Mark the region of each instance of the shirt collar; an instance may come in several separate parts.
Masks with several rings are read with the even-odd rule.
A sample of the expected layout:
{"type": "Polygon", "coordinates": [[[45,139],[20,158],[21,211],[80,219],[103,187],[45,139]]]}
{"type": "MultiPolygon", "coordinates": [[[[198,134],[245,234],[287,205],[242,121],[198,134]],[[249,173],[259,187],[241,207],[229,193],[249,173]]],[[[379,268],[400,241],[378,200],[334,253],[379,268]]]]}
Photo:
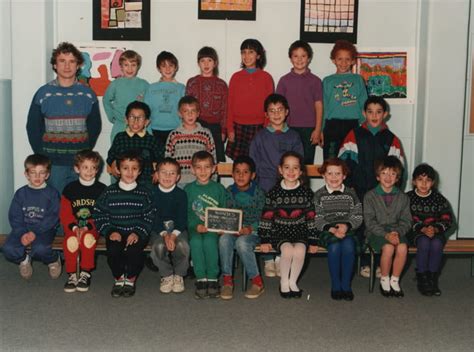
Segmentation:
{"type": "Polygon", "coordinates": [[[37,186],[34,186],[30,183],[28,183],[28,187],[32,189],[37,189],[35,190],[43,189],[47,187],[47,183],[45,182],[39,186],[35,187],[37,186]]]}
{"type": "Polygon", "coordinates": [[[268,131],[270,131],[272,133],[278,132],[283,133],[287,132],[289,129],[288,124],[287,126],[286,122],[281,130],[277,130],[270,125],[269,125],[266,127],[268,131]]]}
{"type": "Polygon", "coordinates": [[[329,194],[333,194],[332,193],[337,191],[343,193],[345,190],[345,186],[343,183],[341,187],[339,190],[334,190],[329,188],[328,185],[325,185],[326,189],[327,190],[329,194]]]}
{"type": "Polygon", "coordinates": [[[134,137],[132,136],[137,135],[142,138],[146,135],[146,128],[145,128],[141,131],[136,133],[132,132],[128,126],[125,131],[126,131],[126,132],[129,137],[134,137]]]}
{"type": "Polygon", "coordinates": [[[379,183],[376,187],[376,193],[380,195],[395,195],[399,193],[399,188],[397,186],[393,186],[391,192],[385,192],[379,183]]]}
{"type": "Polygon", "coordinates": [[[125,191],[129,191],[134,190],[137,186],[137,182],[134,182],[130,184],[124,183],[123,181],[119,181],[118,184],[119,188],[125,191]]]}
{"type": "Polygon", "coordinates": [[[241,191],[234,182],[231,187],[231,191],[234,196],[239,193],[246,193],[252,196],[254,195],[256,187],[256,183],[252,181],[251,180],[250,187],[245,191],[241,191]]]}
{"type": "Polygon", "coordinates": [[[304,72],[301,74],[296,73],[294,70],[294,68],[292,68],[290,72],[294,75],[298,77],[306,76],[307,75],[311,73],[311,70],[308,68],[306,68],[305,72],[304,72]]]}
{"type": "Polygon", "coordinates": [[[286,190],[293,190],[299,187],[300,185],[300,181],[297,181],[296,185],[294,187],[290,187],[286,185],[283,179],[282,179],[280,184],[283,189],[286,190]]]}
{"type": "Polygon", "coordinates": [[[175,189],[176,185],[176,184],[174,185],[170,188],[166,189],[164,188],[160,185],[158,185],[159,190],[164,193],[169,193],[173,191],[175,189]]]}

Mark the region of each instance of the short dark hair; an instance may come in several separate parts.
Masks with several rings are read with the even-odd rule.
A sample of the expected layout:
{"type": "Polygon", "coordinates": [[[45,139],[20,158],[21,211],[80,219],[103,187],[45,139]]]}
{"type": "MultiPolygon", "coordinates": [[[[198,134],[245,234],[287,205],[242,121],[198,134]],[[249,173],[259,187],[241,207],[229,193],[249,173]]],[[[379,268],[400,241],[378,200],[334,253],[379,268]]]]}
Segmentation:
{"type": "Polygon", "coordinates": [[[289,105],[287,99],[282,95],[274,93],[275,94],[271,94],[265,99],[264,104],[264,111],[267,112],[267,110],[270,104],[275,104],[280,103],[284,106],[286,110],[289,110],[289,105]]]}
{"type": "Polygon", "coordinates": [[[139,166],[139,170],[142,171],[144,162],[142,155],[141,157],[141,153],[139,150],[131,149],[117,156],[116,161],[117,169],[121,169],[120,168],[121,163],[127,160],[136,161],[138,162],[139,166]]]}
{"type": "Polygon", "coordinates": [[[318,168],[318,170],[321,175],[326,173],[328,167],[331,166],[336,166],[341,167],[343,175],[347,176],[350,172],[350,170],[345,161],[339,158],[329,158],[324,161],[322,165],[318,168]]]}
{"type": "Polygon", "coordinates": [[[343,50],[348,51],[354,61],[357,57],[358,53],[355,45],[352,43],[346,40],[337,40],[334,45],[331,51],[330,55],[330,59],[333,60],[335,59],[338,51],[343,50]]]}
{"type": "Polygon", "coordinates": [[[141,55],[139,55],[136,51],[132,50],[126,50],[120,55],[119,60],[119,65],[122,65],[123,62],[127,60],[132,62],[134,61],[137,63],[138,69],[141,67],[142,59],[141,55]]]}
{"type": "Polygon", "coordinates": [[[189,95],[185,95],[179,100],[178,105],[178,110],[180,109],[182,105],[186,104],[191,105],[196,105],[196,106],[198,109],[198,111],[200,107],[198,99],[193,96],[189,95]]]}
{"type": "Polygon", "coordinates": [[[412,179],[415,180],[420,176],[426,176],[430,179],[435,182],[437,178],[437,174],[433,167],[426,163],[422,163],[417,166],[414,170],[412,175],[412,179]]]}
{"type": "Polygon", "coordinates": [[[90,149],[85,149],[76,153],[74,157],[74,166],[79,167],[81,163],[85,161],[85,160],[89,160],[93,161],[96,165],[98,169],[100,165],[101,165],[103,161],[102,158],[99,153],[90,149]]]}
{"type": "MultiPolygon", "coordinates": [[[[264,49],[262,44],[256,39],[247,39],[242,42],[240,49],[241,53],[244,49],[250,49],[255,51],[259,57],[258,59],[257,57],[256,67],[262,69],[266,66],[266,54],[265,49],[264,49]]],[[[242,62],[240,67],[245,68],[244,64],[242,62]]]]}
{"type": "Polygon", "coordinates": [[[250,156],[244,155],[240,155],[236,157],[237,158],[233,161],[232,170],[232,171],[236,171],[235,170],[236,165],[240,164],[244,164],[248,165],[249,168],[252,173],[255,173],[256,171],[256,165],[254,161],[250,156]]]}
{"type": "Polygon", "coordinates": [[[192,165],[194,165],[199,161],[210,160],[213,166],[214,164],[215,166],[214,156],[213,158],[212,154],[206,151],[199,151],[195,153],[194,153],[192,157],[192,165]]]}
{"type": "Polygon", "coordinates": [[[207,46],[203,46],[198,52],[197,57],[198,64],[202,58],[209,58],[213,60],[214,60],[215,64],[216,64],[213,70],[213,74],[217,77],[219,73],[218,66],[219,61],[218,59],[218,55],[215,49],[211,47],[207,46]]]}
{"type": "Polygon", "coordinates": [[[57,57],[61,54],[72,54],[75,58],[78,66],[78,70],[79,72],[80,68],[84,62],[84,59],[80,50],[77,49],[72,43],[66,42],[61,42],[54,50],[53,48],[52,54],[50,59],[50,63],[54,72],[58,72],[57,71],[54,66],[57,64],[57,57]]]}
{"type": "Polygon", "coordinates": [[[310,45],[305,41],[301,40],[297,40],[290,45],[288,52],[289,58],[291,58],[293,51],[299,48],[303,49],[307,54],[310,61],[312,60],[313,56],[313,51],[310,45]]]}
{"type": "Polygon", "coordinates": [[[397,174],[397,175],[400,180],[404,170],[404,168],[402,163],[397,157],[393,156],[387,156],[383,158],[376,160],[374,164],[375,166],[375,172],[378,177],[383,169],[390,169],[394,170],[397,174]]]}
{"type": "Polygon", "coordinates": [[[176,160],[176,159],[170,157],[166,157],[162,159],[161,159],[158,163],[155,170],[156,171],[158,172],[161,167],[166,164],[170,164],[176,167],[177,171],[177,174],[180,175],[181,173],[181,169],[180,165],[176,160]]]}
{"type": "Polygon", "coordinates": [[[166,61],[168,61],[172,64],[176,66],[176,71],[178,71],[178,66],[179,68],[178,61],[178,60],[175,55],[170,52],[166,51],[161,51],[157,56],[156,61],[156,65],[158,69],[161,65],[163,63],[166,61]]]}
{"type": "Polygon", "coordinates": [[[151,111],[149,107],[146,103],[139,101],[134,101],[127,105],[125,116],[126,114],[126,118],[128,118],[129,113],[134,109],[142,110],[144,112],[145,116],[146,119],[150,119],[151,111]]]}
{"type": "Polygon", "coordinates": [[[367,99],[364,104],[364,111],[367,111],[368,106],[371,104],[377,104],[381,106],[384,112],[388,112],[389,111],[389,107],[388,104],[384,98],[380,96],[370,95],[367,99]]]}
{"type": "Polygon", "coordinates": [[[49,173],[51,170],[51,166],[52,164],[50,159],[46,156],[42,154],[31,154],[25,159],[24,164],[25,171],[28,171],[29,166],[30,167],[34,167],[40,165],[45,167],[48,171],[49,173]]]}

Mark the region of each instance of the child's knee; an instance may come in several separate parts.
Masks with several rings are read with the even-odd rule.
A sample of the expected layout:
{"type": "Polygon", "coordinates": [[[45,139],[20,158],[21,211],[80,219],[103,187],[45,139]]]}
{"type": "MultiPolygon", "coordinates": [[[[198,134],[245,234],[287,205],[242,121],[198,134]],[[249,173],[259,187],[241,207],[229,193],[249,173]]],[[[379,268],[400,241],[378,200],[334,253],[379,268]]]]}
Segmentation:
{"type": "Polygon", "coordinates": [[[51,245],[52,244],[36,243],[36,241],[32,243],[31,254],[32,257],[41,260],[46,257],[52,255],[53,251],[51,245]]]}
{"type": "Polygon", "coordinates": [[[68,237],[66,241],[66,247],[69,252],[74,253],[78,250],[79,246],[79,243],[77,237],[68,237]]]}
{"type": "Polygon", "coordinates": [[[388,255],[392,256],[394,253],[395,247],[391,244],[385,244],[382,248],[382,255],[388,255]]]}
{"type": "Polygon", "coordinates": [[[189,256],[190,250],[189,243],[188,245],[187,241],[178,241],[180,240],[176,241],[176,246],[175,251],[176,251],[182,254],[182,255],[189,256]]]}
{"type": "Polygon", "coordinates": [[[402,255],[406,255],[408,251],[408,247],[407,244],[403,243],[399,243],[401,244],[397,245],[397,254],[402,255]]]}
{"type": "Polygon", "coordinates": [[[15,246],[12,241],[8,241],[3,245],[2,250],[4,255],[7,260],[15,263],[20,261],[23,257],[25,253],[25,247],[21,245],[19,245],[15,246]]]}
{"type": "Polygon", "coordinates": [[[152,246],[152,251],[155,255],[157,258],[162,259],[167,255],[167,249],[165,243],[162,241],[155,241],[152,246]]]}
{"type": "Polygon", "coordinates": [[[239,236],[235,243],[235,247],[237,251],[237,252],[242,253],[249,252],[253,252],[255,245],[249,241],[249,240],[248,236],[239,236]]]}
{"type": "Polygon", "coordinates": [[[96,244],[96,237],[91,233],[87,233],[83,235],[82,240],[83,244],[86,249],[90,249],[94,247],[96,244]]]}

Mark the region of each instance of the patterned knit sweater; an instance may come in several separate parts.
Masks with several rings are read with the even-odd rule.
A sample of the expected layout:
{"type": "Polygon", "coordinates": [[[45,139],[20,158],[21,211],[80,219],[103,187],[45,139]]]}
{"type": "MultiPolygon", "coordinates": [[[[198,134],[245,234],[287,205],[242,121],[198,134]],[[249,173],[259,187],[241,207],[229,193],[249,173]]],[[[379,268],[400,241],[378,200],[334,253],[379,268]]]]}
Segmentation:
{"type": "Polygon", "coordinates": [[[228,88],[226,82],[215,76],[205,77],[198,75],[189,79],[186,86],[186,94],[193,96],[198,99],[200,106],[200,114],[199,119],[211,124],[220,124],[223,131],[226,131],[226,120],[227,108],[228,88]]]}
{"type": "Polygon", "coordinates": [[[453,224],[453,214],[449,203],[445,197],[440,194],[437,190],[432,190],[428,196],[424,197],[420,196],[413,190],[407,193],[410,200],[410,208],[413,222],[411,238],[415,242],[417,237],[421,234],[421,228],[428,226],[432,226],[438,229],[443,241],[446,241],[449,235],[447,231],[453,224]]]}
{"type": "Polygon", "coordinates": [[[27,126],[28,139],[34,152],[47,155],[55,165],[72,165],[76,153],[82,149],[93,149],[101,130],[101,121],[98,103],[95,93],[89,88],[78,82],[69,87],[61,87],[55,79],[54,80],[38,89],[33,99],[28,115],[27,126]]]}
{"type": "Polygon", "coordinates": [[[349,229],[347,235],[352,235],[354,231],[361,225],[363,220],[362,209],[362,205],[353,189],[346,187],[341,191],[334,191],[330,194],[326,185],[316,191],[314,198],[316,214],[315,221],[317,229],[322,232],[319,236],[319,244],[325,247],[329,244],[339,239],[327,231],[335,225],[341,223],[347,224],[349,229]]]}
{"type": "Polygon", "coordinates": [[[113,232],[118,232],[122,235],[127,236],[132,233],[136,234],[141,238],[146,240],[150,234],[155,216],[155,210],[149,189],[145,185],[139,184],[132,190],[128,191],[121,189],[118,182],[107,187],[100,197],[97,200],[94,208],[93,219],[95,220],[96,226],[100,234],[107,238],[113,232]]]}
{"type": "Polygon", "coordinates": [[[265,194],[261,188],[253,181],[247,191],[240,191],[235,184],[229,186],[227,189],[230,195],[230,200],[229,207],[231,208],[243,210],[243,226],[251,226],[254,233],[256,233],[258,228],[259,223],[265,201],[265,194]]]}
{"type": "Polygon", "coordinates": [[[135,150],[139,151],[143,159],[143,169],[138,179],[139,182],[145,182],[149,184],[151,183],[151,176],[153,173],[153,163],[159,162],[160,156],[159,148],[155,138],[147,132],[142,138],[137,133],[130,136],[128,132],[126,131],[117,134],[108,153],[107,164],[110,165],[123,153],[130,150],[135,150]]]}
{"type": "Polygon", "coordinates": [[[279,182],[271,191],[267,194],[258,230],[258,233],[261,239],[261,243],[270,243],[276,251],[283,242],[300,242],[311,245],[317,245],[317,230],[315,222],[315,214],[313,198],[313,192],[308,188],[301,185],[294,189],[290,190],[284,189],[279,182]]]}
{"type": "Polygon", "coordinates": [[[180,164],[181,170],[181,174],[180,185],[184,185],[194,181],[195,178],[191,171],[191,162],[193,154],[199,151],[206,151],[212,154],[215,161],[216,159],[216,154],[214,140],[209,129],[202,127],[200,123],[196,123],[196,128],[192,130],[186,130],[182,125],[170,133],[166,142],[165,157],[172,157],[180,164]]]}

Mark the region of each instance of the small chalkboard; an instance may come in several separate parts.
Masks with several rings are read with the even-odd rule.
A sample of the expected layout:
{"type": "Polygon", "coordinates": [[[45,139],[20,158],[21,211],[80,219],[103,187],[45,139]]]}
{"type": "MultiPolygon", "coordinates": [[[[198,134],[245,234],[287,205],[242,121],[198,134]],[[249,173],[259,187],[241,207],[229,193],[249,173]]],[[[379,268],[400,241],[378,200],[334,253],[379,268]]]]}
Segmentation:
{"type": "Polygon", "coordinates": [[[242,226],[242,219],[243,215],[242,210],[223,208],[214,208],[210,207],[206,208],[205,217],[205,225],[209,231],[213,232],[234,233],[238,233],[242,226]]]}

